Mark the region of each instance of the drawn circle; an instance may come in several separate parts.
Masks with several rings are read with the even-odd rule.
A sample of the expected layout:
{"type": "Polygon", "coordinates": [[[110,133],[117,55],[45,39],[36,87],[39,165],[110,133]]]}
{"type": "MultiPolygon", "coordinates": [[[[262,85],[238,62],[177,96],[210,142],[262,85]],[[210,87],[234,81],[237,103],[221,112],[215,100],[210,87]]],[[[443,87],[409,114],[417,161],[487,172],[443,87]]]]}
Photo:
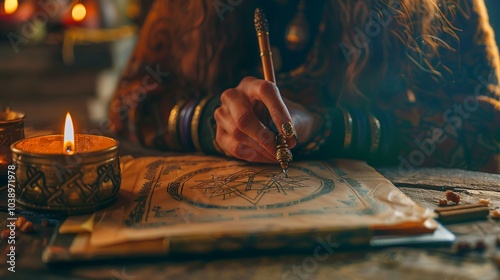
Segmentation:
{"type": "Polygon", "coordinates": [[[281,171],[274,168],[265,168],[245,167],[234,165],[200,169],[186,174],[168,185],[167,191],[175,200],[184,201],[198,207],[209,209],[242,210],[277,209],[300,204],[331,192],[334,188],[334,181],[320,176],[309,169],[297,166],[289,168],[289,178],[285,177],[281,171]]]}

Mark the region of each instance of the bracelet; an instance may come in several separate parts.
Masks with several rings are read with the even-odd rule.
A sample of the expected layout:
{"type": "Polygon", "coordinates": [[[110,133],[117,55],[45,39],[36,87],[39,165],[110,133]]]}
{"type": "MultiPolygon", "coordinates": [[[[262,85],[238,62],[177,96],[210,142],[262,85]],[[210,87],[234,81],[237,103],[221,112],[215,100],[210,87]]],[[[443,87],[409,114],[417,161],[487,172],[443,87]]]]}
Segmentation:
{"type": "Polygon", "coordinates": [[[369,151],[370,155],[375,155],[379,149],[381,137],[381,127],[380,122],[374,115],[370,115],[369,117],[371,136],[371,144],[370,149],[369,151]]]}
{"type": "Polygon", "coordinates": [[[331,155],[338,156],[342,156],[344,153],[344,146],[350,146],[350,142],[352,137],[352,135],[346,132],[353,130],[349,125],[352,124],[352,120],[348,111],[342,108],[335,108],[332,112],[332,122],[335,126],[335,131],[332,135],[331,145],[331,155]],[[348,124],[346,127],[346,123],[348,124]]]}
{"type": "Polygon", "coordinates": [[[351,109],[350,111],[353,117],[353,139],[356,145],[352,147],[350,151],[353,156],[360,158],[366,157],[367,152],[369,147],[368,145],[370,137],[368,133],[369,129],[368,119],[366,115],[362,110],[358,109],[351,109]]]}
{"type": "Polygon", "coordinates": [[[333,109],[329,109],[318,110],[317,113],[323,116],[323,126],[321,129],[322,133],[318,135],[308,144],[301,151],[300,155],[308,155],[321,150],[322,155],[328,157],[345,155],[351,148],[353,140],[353,118],[349,110],[342,107],[338,107],[333,109]],[[328,145],[328,149],[321,149],[324,145],[328,145]],[[335,131],[331,128],[335,125],[335,131]]]}
{"type": "Polygon", "coordinates": [[[168,122],[166,140],[168,146],[173,150],[179,151],[183,149],[180,143],[180,139],[178,129],[178,127],[180,111],[184,106],[186,104],[186,100],[180,100],[172,109],[169,115],[168,122]]]}
{"type": "Polygon", "coordinates": [[[201,114],[200,118],[199,133],[199,139],[201,147],[203,152],[210,155],[223,155],[224,153],[220,148],[217,143],[216,138],[216,122],[214,117],[214,113],[216,109],[221,105],[220,98],[218,96],[209,100],[201,114]]]}
{"type": "Polygon", "coordinates": [[[170,98],[163,98],[158,102],[154,102],[151,111],[153,117],[155,121],[156,127],[154,127],[156,134],[154,138],[154,147],[164,151],[169,150],[169,146],[167,141],[168,127],[168,118],[170,113],[172,109],[175,105],[175,102],[170,98]]]}
{"type": "Polygon", "coordinates": [[[340,106],[339,110],[341,110],[343,116],[344,128],[345,133],[344,136],[343,147],[344,153],[348,151],[349,151],[350,148],[352,143],[353,134],[353,122],[352,117],[349,111],[349,110],[346,109],[340,106]]]}
{"type": "Polygon", "coordinates": [[[193,118],[193,114],[196,106],[198,103],[198,99],[193,99],[186,104],[181,110],[179,116],[179,131],[181,143],[186,149],[190,151],[194,149],[194,145],[192,140],[191,129],[191,123],[193,118]]]}
{"type": "Polygon", "coordinates": [[[200,152],[204,152],[201,146],[199,135],[199,126],[201,115],[207,103],[210,99],[210,97],[204,97],[200,102],[195,108],[191,123],[191,132],[193,144],[196,150],[200,152]]]}
{"type": "Polygon", "coordinates": [[[304,146],[304,147],[300,149],[299,154],[304,156],[309,155],[320,150],[320,149],[331,135],[332,133],[332,127],[333,123],[332,120],[332,116],[328,110],[322,110],[317,113],[323,116],[323,123],[321,129],[321,133],[314,137],[312,141],[304,146]]]}
{"type": "Polygon", "coordinates": [[[378,150],[377,157],[382,158],[386,158],[389,154],[393,144],[394,140],[394,129],[391,117],[386,112],[378,110],[375,115],[379,119],[380,123],[380,145],[378,150]]]}

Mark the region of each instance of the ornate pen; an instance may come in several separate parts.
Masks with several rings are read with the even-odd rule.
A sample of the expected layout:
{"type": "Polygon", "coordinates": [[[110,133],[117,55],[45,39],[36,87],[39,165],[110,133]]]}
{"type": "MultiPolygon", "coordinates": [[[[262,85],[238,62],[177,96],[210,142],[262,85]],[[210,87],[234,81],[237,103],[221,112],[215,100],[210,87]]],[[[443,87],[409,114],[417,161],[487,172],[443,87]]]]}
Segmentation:
{"type": "MultiPolygon", "coordinates": [[[[254,16],[254,23],[257,34],[264,77],[265,80],[272,82],[276,84],[276,80],[275,76],[271,49],[269,39],[269,32],[268,23],[265,15],[261,8],[256,8],[254,16]]],[[[276,142],[277,148],[276,155],[276,159],[279,163],[286,177],[288,177],[288,169],[289,163],[293,158],[292,154],[288,147],[285,136],[284,136],[276,131],[276,142]]],[[[286,131],[293,130],[291,124],[284,124],[283,127],[286,131]]]]}

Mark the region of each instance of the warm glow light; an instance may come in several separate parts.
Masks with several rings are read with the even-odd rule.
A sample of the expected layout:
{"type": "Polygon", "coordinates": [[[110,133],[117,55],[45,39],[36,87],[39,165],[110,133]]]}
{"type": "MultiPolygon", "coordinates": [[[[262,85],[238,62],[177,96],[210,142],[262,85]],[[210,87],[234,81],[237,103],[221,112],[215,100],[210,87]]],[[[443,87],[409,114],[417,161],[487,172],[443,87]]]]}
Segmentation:
{"type": "Polygon", "coordinates": [[[72,18],[76,21],[81,21],[85,18],[86,14],[86,9],[84,5],[80,3],[79,3],[75,5],[74,4],[72,11],[72,18]]]}
{"type": "Polygon", "coordinates": [[[72,119],[69,113],[67,113],[65,122],[64,135],[64,140],[63,153],[70,155],[74,154],[75,153],[74,134],[73,124],[72,119]]]}
{"type": "Polygon", "coordinates": [[[11,14],[15,12],[18,8],[18,0],[5,0],[4,5],[5,13],[7,14],[11,14]]]}

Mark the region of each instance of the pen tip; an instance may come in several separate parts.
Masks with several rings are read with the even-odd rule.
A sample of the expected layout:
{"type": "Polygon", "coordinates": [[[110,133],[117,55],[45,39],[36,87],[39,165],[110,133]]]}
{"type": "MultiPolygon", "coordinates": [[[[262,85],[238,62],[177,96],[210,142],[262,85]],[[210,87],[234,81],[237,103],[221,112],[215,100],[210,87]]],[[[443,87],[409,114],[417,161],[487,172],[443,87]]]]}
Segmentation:
{"type": "Polygon", "coordinates": [[[257,32],[268,32],[268,23],[265,15],[262,9],[261,8],[257,8],[255,9],[254,18],[254,22],[255,28],[257,32]]]}

